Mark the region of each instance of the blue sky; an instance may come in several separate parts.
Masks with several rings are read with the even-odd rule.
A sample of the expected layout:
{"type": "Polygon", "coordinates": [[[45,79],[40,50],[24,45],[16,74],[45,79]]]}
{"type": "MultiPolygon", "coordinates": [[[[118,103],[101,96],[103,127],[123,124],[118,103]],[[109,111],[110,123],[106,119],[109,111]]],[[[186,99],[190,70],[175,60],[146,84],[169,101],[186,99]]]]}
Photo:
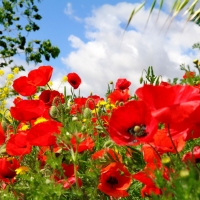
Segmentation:
{"type": "MultiPolygon", "coordinates": [[[[39,13],[41,14],[42,18],[38,23],[40,30],[32,34],[32,38],[41,38],[42,40],[51,39],[52,44],[56,45],[60,48],[61,52],[58,58],[54,60],[55,59],[50,60],[51,65],[58,67],[63,67],[63,63],[60,62],[60,58],[65,56],[71,52],[72,48],[68,40],[68,37],[73,34],[79,37],[84,41],[88,41],[85,37],[85,28],[83,22],[84,18],[92,16],[92,10],[100,7],[105,4],[114,5],[122,1],[116,0],[110,0],[109,3],[105,0],[97,1],[85,0],[80,3],[80,0],[67,1],[63,0],[62,1],[50,0],[42,0],[41,3],[38,3],[39,13]],[[81,21],[76,20],[75,17],[79,18],[81,21]],[[67,15],[67,11],[69,12],[67,15]]],[[[137,2],[142,2],[137,0],[135,1],[131,1],[132,3],[137,2]]],[[[131,13],[127,13],[127,21],[130,14],[131,13]]],[[[44,65],[49,63],[44,60],[44,65]]]]}
{"type": "MultiPolygon", "coordinates": [[[[106,93],[107,85],[111,80],[115,82],[119,78],[126,78],[132,82],[131,89],[131,94],[133,94],[136,88],[139,87],[139,79],[143,69],[147,69],[148,66],[153,66],[157,75],[162,75],[164,81],[170,78],[180,77],[184,74],[179,69],[179,65],[183,63],[188,64],[192,64],[193,59],[199,58],[199,52],[192,50],[191,46],[200,40],[200,27],[192,23],[188,23],[184,29],[185,21],[181,18],[173,21],[168,31],[166,33],[167,25],[162,29],[164,23],[168,16],[166,12],[173,0],[166,1],[165,11],[161,12],[158,22],[156,23],[158,10],[155,9],[150,19],[146,30],[144,31],[145,24],[148,17],[151,1],[135,16],[125,34],[123,35],[125,26],[130,15],[133,9],[139,5],[142,1],[124,1],[110,0],[109,2],[104,0],[95,1],[87,0],[81,1],[75,0],[71,1],[59,0],[42,0],[38,5],[39,13],[43,17],[38,23],[40,30],[30,35],[30,38],[43,40],[50,39],[53,45],[57,45],[60,48],[61,52],[58,58],[52,59],[48,62],[44,61],[42,65],[50,65],[55,68],[53,79],[55,83],[55,89],[62,77],[69,72],[75,72],[81,76],[83,82],[80,87],[82,96],[88,96],[91,91],[102,96],[106,93]]],[[[17,61],[26,66],[27,64],[21,60],[17,61]]],[[[28,70],[35,67],[32,63],[28,70]]]]}

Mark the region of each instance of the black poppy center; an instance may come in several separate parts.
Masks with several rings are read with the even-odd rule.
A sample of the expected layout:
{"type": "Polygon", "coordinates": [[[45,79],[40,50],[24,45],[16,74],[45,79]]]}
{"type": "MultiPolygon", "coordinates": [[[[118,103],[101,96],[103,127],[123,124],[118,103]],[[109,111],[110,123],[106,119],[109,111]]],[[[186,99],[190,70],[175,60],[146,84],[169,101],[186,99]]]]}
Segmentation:
{"type": "Polygon", "coordinates": [[[196,158],[195,161],[196,163],[200,163],[200,158],[196,158]]]}
{"type": "Polygon", "coordinates": [[[128,128],[127,132],[132,135],[136,137],[142,137],[147,135],[146,129],[146,125],[142,124],[140,125],[136,125],[132,127],[128,128]]]}
{"type": "Polygon", "coordinates": [[[76,81],[75,80],[71,80],[70,83],[73,83],[71,84],[76,85],[76,81]]]}
{"type": "Polygon", "coordinates": [[[118,184],[118,181],[115,177],[111,176],[105,181],[111,185],[111,187],[112,187],[117,184],[118,184]]]}

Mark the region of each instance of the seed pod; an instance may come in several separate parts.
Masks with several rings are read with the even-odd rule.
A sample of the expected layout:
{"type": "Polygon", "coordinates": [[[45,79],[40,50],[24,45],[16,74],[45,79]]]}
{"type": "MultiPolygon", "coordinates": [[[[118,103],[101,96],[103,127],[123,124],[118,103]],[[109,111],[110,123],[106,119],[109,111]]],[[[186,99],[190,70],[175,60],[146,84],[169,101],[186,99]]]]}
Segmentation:
{"type": "Polygon", "coordinates": [[[85,108],[83,112],[83,114],[84,118],[89,119],[92,117],[92,114],[90,109],[89,108],[85,108]]]}
{"type": "Polygon", "coordinates": [[[4,134],[7,130],[8,123],[7,125],[6,121],[3,120],[1,124],[4,132],[4,134]]]}
{"type": "Polygon", "coordinates": [[[57,118],[59,114],[59,112],[56,106],[51,106],[50,110],[49,111],[49,115],[53,118],[57,118]]]}

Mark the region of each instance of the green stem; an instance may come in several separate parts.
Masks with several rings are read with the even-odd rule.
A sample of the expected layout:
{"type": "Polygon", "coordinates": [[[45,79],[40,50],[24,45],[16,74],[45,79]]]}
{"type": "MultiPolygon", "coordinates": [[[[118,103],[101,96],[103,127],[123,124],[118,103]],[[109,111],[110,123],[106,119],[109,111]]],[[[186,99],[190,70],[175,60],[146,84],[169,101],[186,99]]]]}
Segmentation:
{"type": "Polygon", "coordinates": [[[48,83],[47,84],[48,88],[51,90],[52,90],[48,83]]]}
{"type": "Polygon", "coordinates": [[[168,123],[167,128],[168,126],[168,131],[169,137],[174,148],[176,152],[178,158],[181,163],[182,163],[182,161],[176,147],[172,138],[170,130],[170,126],[168,123]]]}

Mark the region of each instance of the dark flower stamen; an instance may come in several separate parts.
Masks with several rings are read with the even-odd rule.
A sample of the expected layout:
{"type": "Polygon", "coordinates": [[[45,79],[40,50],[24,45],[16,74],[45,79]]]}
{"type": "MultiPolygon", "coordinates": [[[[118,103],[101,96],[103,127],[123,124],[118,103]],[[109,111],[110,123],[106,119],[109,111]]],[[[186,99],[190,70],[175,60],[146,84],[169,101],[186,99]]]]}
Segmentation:
{"type": "Polygon", "coordinates": [[[110,176],[109,179],[108,179],[105,181],[111,185],[112,188],[115,184],[118,184],[118,180],[116,178],[112,176],[110,176]]]}
{"type": "Polygon", "coordinates": [[[142,124],[143,125],[138,126],[140,125],[136,125],[128,129],[127,132],[132,135],[138,137],[142,137],[147,135],[146,130],[146,126],[142,124]]]}

